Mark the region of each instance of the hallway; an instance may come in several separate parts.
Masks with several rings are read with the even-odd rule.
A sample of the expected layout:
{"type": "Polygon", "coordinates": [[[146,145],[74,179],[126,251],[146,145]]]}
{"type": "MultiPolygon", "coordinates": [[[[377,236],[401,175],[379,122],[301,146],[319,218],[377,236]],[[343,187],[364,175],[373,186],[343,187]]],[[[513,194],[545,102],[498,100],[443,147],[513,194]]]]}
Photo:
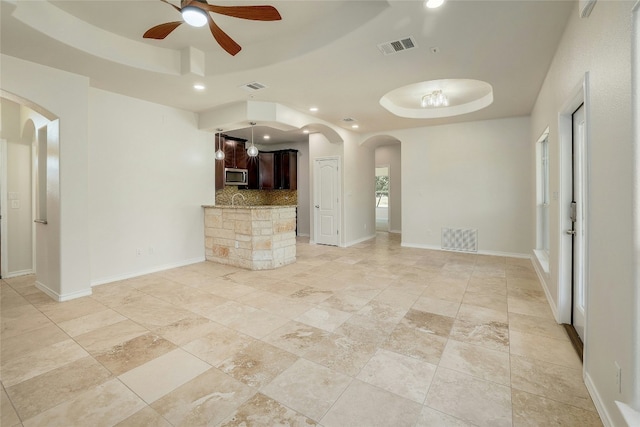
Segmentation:
{"type": "Polygon", "coordinates": [[[34,286],[34,275],[1,280],[1,426],[50,426],[293,425],[354,426],[602,426],[582,379],[582,366],[562,327],[556,324],[530,260],[407,248],[401,247],[399,234],[378,233],[375,239],[347,248],[313,245],[299,239],[297,263],[276,270],[250,271],[205,262],[95,287],[92,296],[57,304],[34,286]]]}

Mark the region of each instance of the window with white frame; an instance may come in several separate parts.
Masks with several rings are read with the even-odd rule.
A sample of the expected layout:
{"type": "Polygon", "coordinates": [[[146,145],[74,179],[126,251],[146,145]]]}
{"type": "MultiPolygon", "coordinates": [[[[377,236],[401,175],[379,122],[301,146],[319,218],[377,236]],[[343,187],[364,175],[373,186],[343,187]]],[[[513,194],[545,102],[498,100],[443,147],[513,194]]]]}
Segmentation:
{"type": "Polygon", "coordinates": [[[536,152],[537,186],[536,184],[537,208],[536,216],[537,220],[537,244],[536,253],[541,260],[548,262],[550,233],[549,216],[550,193],[549,178],[549,144],[548,137],[549,131],[548,127],[536,143],[536,152]]]}

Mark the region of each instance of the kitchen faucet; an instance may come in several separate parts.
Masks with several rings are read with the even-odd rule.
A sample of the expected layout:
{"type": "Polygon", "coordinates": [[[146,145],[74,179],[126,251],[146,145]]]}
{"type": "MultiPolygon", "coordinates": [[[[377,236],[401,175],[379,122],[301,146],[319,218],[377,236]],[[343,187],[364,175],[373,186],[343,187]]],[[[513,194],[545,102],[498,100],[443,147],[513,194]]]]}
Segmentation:
{"type": "Polygon", "coordinates": [[[231,205],[234,206],[235,206],[235,197],[239,195],[240,196],[241,196],[244,201],[246,201],[246,197],[242,194],[240,192],[236,192],[238,193],[233,194],[231,201],[232,202],[231,205]]]}

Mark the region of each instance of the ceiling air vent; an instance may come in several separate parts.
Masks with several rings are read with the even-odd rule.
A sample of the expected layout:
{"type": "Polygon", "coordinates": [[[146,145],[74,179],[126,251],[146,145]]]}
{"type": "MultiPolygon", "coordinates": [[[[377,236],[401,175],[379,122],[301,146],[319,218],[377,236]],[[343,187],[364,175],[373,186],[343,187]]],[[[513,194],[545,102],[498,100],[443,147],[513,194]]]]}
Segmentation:
{"type": "Polygon", "coordinates": [[[384,43],[378,45],[378,49],[386,56],[387,55],[394,54],[403,51],[415,48],[417,45],[413,37],[409,37],[401,39],[384,43]]]}
{"type": "Polygon", "coordinates": [[[346,118],[341,119],[345,122],[353,122],[356,120],[350,117],[346,117],[346,118]]]}
{"type": "Polygon", "coordinates": [[[267,86],[258,82],[250,82],[252,83],[248,83],[241,86],[240,87],[250,92],[253,92],[266,88],[267,86]]]}

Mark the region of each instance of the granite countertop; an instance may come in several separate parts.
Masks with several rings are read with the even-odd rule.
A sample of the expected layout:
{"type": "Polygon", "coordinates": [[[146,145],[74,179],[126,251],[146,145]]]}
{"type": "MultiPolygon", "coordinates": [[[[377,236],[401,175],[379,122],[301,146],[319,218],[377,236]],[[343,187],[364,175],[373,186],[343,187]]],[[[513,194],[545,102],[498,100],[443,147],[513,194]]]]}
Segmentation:
{"type": "Polygon", "coordinates": [[[298,205],[232,205],[202,205],[203,208],[209,208],[232,209],[268,209],[289,208],[296,208],[298,205]]]}

